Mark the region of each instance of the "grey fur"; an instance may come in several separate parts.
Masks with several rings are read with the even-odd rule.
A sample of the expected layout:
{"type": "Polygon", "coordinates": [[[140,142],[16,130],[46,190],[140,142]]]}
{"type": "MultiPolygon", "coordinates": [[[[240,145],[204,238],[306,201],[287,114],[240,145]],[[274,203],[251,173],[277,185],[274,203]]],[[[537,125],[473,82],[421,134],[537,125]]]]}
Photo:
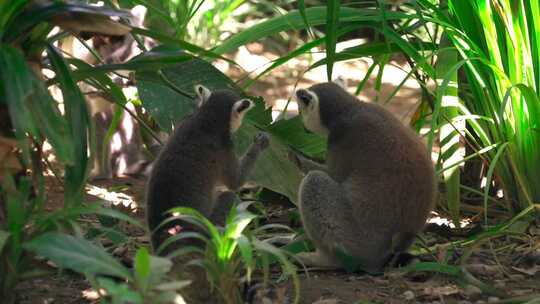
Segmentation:
{"type": "MultiPolygon", "coordinates": [[[[155,251],[166,237],[164,232],[171,226],[165,226],[157,232],[153,230],[167,217],[163,214],[170,209],[178,206],[189,207],[196,209],[205,216],[220,224],[224,221],[224,216],[230,207],[235,196],[231,191],[221,192],[217,189],[223,186],[232,191],[236,190],[244,183],[256,160],[260,154],[269,144],[269,137],[263,133],[259,133],[246,153],[240,160],[236,157],[230,131],[231,119],[235,117],[232,112],[234,104],[242,99],[230,90],[213,91],[209,96],[198,96],[203,100],[200,108],[193,114],[180,122],[156,160],[148,182],[146,191],[147,219],[152,236],[152,245],[155,251]]],[[[243,108],[243,112],[234,114],[244,114],[250,108],[243,108]]],[[[242,115],[237,118],[242,120],[242,115]]]]}
{"type": "Polygon", "coordinates": [[[328,155],[325,167],[301,157],[295,159],[301,169],[309,171],[301,183],[299,191],[299,208],[306,232],[317,248],[317,252],[299,254],[298,258],[307,265],[326,267],[341,267],[335,251],[342,250],[359,262],[362,269],[369,272],[380,272],[393,255],[406,250],[414,240],[415,235],[423,229],[428,215],[434,204],[436,193],[436,179],[430,157],[425,146],[414,131],[404,126],[390,113],[378,105],[361,102],[334,83],[322,83],[305,90],[297,91],[301,115],[313,115],[305,109],[314,101],[318,106],[321,127],[315,127],[328,135],[328,155]]]}

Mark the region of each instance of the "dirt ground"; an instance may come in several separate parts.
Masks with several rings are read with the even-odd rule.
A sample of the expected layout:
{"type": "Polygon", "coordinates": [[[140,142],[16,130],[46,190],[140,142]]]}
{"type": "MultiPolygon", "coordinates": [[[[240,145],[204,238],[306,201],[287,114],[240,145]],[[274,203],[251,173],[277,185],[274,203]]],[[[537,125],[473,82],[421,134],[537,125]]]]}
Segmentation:
{"type": "MultiPolygon", "coordinates": [[[[333,304],[338,303],[521,303],[535,298],[540,300],[540,227],[538,223],[530,227],[524,227],[519,235],[501,237],[482,242],[470,251],[456,250],[450,254],[446,254],[451,242],[461,239],[457,236],[426,232],[422,237],[432,252],[419,257],[423,261],[454,261],[465,254],[470,254],[465,267],[471,276],[459,279],[446,275],[426,272],[406,273],[398,269],[390,269],[382,275],[376,276],[354,273],[319,271],[309,271],[309,277],[301,271],[301,303],[333,304]]],[[[98,303],[95,293],[84,277],[68,271],[59,271],[57,275],[26,281],[17,287],[18,303],[24,304],[79,303],[98,303]]],[[[97,201],[99,196],[116,202],[119,209],[130,213],[143,222],[144,211],[141,206],[145,183],[144,179],[125,178],[91,183],[88,190],[88,201],[97,201]]],[[[326,73],[319,68],[304,74],[300,83],[293,83],[300,75],[286,71],[289,67],[284,67],[258,83],[250,89],[254,95],[262,95],[270,103],[280,109],[294,90],[295,85],[302,87],[324,80],[326,73]]],[[[413,81],[408,81],[387,106],[395,114],[406,124],[420,96],[418,88],[413,81]]],[[[336,76],[345,76],[351,92],[365,73],[367,63],[358,62],[354,64],[341,63],[336,66],[336,76]]],[[[125,264],[130,265],[136,245],[147,245],[148,241],[143,231],[126,227],[127,234],[132,238],[132,244],[114,252],[125,264]]],[[[389,67],[383,78],[382,93],[378,98],[381,103],[388,97],[405,74],[397,68],[389,67]]],[[[47,180],[48,201],[47,208],[53,210],[61,206],[63,194],[59,181],[50,176],[47,180]]],[[[270,202],[267,207],[272,220],[282,222],[291,206],[270,202]]],[[[373,101],[377,96],[374,86],[374,80],[370,80],[360,97],[373,101]]],[[[253,45],[246,49],[251,56],[261,56],[267,59],[273,57],[253,45]]],[[[290,301],[291,285],[287,282],[278,287],[286,290],[290,301]]],[[[241,57],[247,61],[255,59],[242,54],[237,59],[242,66],[241,57]]],[[[290,65],[308,66],[306,62],[294,62],[290,65]]],[[[96,222],[91,218],[84,218],[89,223],[96,222]]],[[[288,303],[282,299],[272,303],[288,303]]],[[[228,71],[233,75],[240,71],[228,71]]]]}
{"type": "MultiPolygon", "coordinates": [[[[528,227],[526,234],[514,237],[497,238],[473,249],[465,267],[474,278],[490,286],[494,291],[481,290],[482,285],[472,286],[473,280],[459,280],[447,275],[424,272],[418,272],[406,274],[399,269],[389,269],[383,275],[373,276],[368,274],[310,270],[308,275],[300,271],[301,283],[301,303],[333,304],[338,303],[507,303],[521,303],[534,298],[540,299],[540,226],[528,227]]],[[[65,270],[52,276],[26,281],[17,287],[18,304],[67,303],[99,303],[94,292],[85,278],[77,274],[65,270]]],[[[113,189],[109,198],[118,202],[140,203],[144,188],[144,179],[125,178],[95,183],[91,183],[102,189],[113,189]]],[[[450,256],[444,256],[450,242],[460,239],[455,237],[449,239],[438,234],[427,232],[422,237],[431,248],[435,248],[434,252],[420,256],[421,261],[449,260],[453,261],[465,253],[459,250],[450,256]]],[[[58,208],[63,194],[60,183],[53,178],[49,178],[47,188],[50,200],[47,208],[58,208]]],[[[284,206],[282,201],[268,204],[270,222],[282,222],[291,206],[284,206]]],[[[127,226],[124,231],[133,238],[133,245],[149,245],[144,232],[127,226]]],[[[128,246],[122,250],[115,250],[115,254],[127,265],[131,264],[135,246],[128,246]]],[[[273,303],[289,303],[293,287],[289,281],[278,286],[289,296],[274,301],[273,303]]],[[[138,206],[135,210],[128,204],[114,207],[129,212],[143,222],[143,210],[138,206]]],[[[97,201],[99,197],[88,195],[88,201],[97,201]]],[[[95,220],[89,218],[84,220],[90,222],[95,220]]]]}

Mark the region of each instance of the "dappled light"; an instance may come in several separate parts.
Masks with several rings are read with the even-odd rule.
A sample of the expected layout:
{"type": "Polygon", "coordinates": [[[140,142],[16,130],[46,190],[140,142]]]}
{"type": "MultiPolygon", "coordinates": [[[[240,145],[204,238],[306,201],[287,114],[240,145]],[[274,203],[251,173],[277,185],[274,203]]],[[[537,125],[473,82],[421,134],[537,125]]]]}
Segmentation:
{"type": "Polygon", "coordinates": [[[87,184],[86,189],[86,193],[97,197],[103,200],[110,202],[114,205],[119,205],[132,210],[134,212],[137,210],[138,206],[137,202],[135,201],[133,197],[122,192],[112,191],[95,185],[87,184]]]}

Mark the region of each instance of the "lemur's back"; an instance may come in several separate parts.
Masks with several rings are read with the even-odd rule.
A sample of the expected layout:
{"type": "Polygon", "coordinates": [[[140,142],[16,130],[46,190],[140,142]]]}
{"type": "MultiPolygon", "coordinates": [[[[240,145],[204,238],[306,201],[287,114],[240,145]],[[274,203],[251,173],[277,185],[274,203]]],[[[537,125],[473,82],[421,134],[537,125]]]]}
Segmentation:
{"type": "Polygon", "coordinates": [[[431,161],[425,146],[415,132],[404,125],[389,112],[378,105],[358,102],[351,113],[347,128],[340,128],[341,134],[330,133],[328,159],[329,174],[344,187],[352,205],[359,205],[353,211],[354,217],[358,222],[381,230],[394,232],[406,230],[415,233],[422,229],[426,218],[433,205],[435,192],[435,175],[431,161]]]}
{"type": "Polygon", "coordinates": [[[156,227],[163,218],[162,213],[169,209],[180,205],[198,208],[211,205],[203,201],[212,199],[207,194],[211,194],[214,187],[213,181],[217,180],[217,173],[216,162],[212,161],[219,151],[214,141],[209,141],[207,136],[200,136],[197,126],[189,117],[179,125],[155,161],[154,167],[149,179],[147,189],[147,210],[150,227],[156,227]],[[201,168],[205,173],[201,175],[201,170],[192,170],[192,168],[201,168]]]}

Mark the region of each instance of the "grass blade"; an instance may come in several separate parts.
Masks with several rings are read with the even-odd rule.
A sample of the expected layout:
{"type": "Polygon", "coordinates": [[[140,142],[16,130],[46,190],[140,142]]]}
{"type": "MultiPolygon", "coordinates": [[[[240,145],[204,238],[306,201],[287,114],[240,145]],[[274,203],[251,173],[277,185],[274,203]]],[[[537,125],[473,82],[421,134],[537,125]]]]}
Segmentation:
{"type": "Polygon", "coordinates": [[[327,2],[326,27],[326,39],[325,43],[326,47],[327,71],[327,80],[332,82],[332,75],[335,53],[337,41],[337,29],[339,20],[340,0],[331,0],[327,2]]]}
{"type": "Polygon", "coordinates": [[[65,203],[68,205],[79,205],[83,202],[84,187],[86,180],[89,167],[88,157],[88,136],[90,129],[90,122],[85,100],[79,88],[71,76],[71,72],[63,58],[50,43],[47,47],[47,52],[62,91],[65,108],[66,116],[69,126],[69,131],[74,147],[74,161],[72,165],[66,165],[65,170],[65,203]]]}

